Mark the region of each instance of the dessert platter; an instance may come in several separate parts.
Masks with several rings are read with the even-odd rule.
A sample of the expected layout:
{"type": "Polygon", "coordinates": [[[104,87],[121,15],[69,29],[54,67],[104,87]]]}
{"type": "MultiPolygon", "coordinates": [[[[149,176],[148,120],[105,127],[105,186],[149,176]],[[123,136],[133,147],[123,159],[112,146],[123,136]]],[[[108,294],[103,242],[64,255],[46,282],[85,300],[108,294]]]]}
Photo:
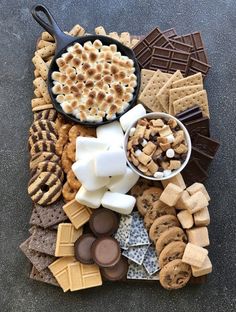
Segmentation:
{"type": "Polygon", "coordinates": [[[31,102],[33,118],[28,137],[30,179],[28,186],[28,193],[32,201],[32,214],[30,219],[29,238],[20,245],[21,250],[32,264],[31,279],[61,287],[64,292],[73,291],[99,286],[107,282],[152,281],[168,290],[179,289],[190,283],[206,283],[206,275],[212,272],[212,264],[208,251],[209,242],[208,227],[210,220],[210,197],[203,183],[208,177],[207,171],[219,147],[219,142],[210,137],[210,113],[207,92],[204,87],[204,80],[210,68],[201,34],[197,32],[184,35],[177,34],[174,28],[162,31],[157,27],[144,36],[132,36],[128,33],[106,32],[102,26],[95,27],[95,34],[87,34],[82,26],[77,24],[68,32],[61,31],[47,8],[41,5],[32,7],[32,15],[45,30],[37,41],[35,54],[32,59],[34,66],[34,97],[31,102]]]}

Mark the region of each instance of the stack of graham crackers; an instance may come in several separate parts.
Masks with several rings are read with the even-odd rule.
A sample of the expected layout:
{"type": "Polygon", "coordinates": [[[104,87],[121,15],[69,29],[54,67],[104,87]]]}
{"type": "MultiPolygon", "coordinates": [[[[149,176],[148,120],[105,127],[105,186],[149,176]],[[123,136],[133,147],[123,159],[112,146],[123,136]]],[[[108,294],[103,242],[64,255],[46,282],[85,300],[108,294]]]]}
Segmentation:
{"type": "Polygon", "coordinates": [[[157,112],[164,112],[175,115],[197,105],[201,110],[204,117],[209,117],[209,111],[207,93],[204,88],[202,74],[198,73],[184,78],[178,69],[174,74],[164,73],[159,70],[155,71],[147,69],[142,69],[141,74],[141,79],[142,83],[140,88],[139,101],[152,111],[157,112]]]}

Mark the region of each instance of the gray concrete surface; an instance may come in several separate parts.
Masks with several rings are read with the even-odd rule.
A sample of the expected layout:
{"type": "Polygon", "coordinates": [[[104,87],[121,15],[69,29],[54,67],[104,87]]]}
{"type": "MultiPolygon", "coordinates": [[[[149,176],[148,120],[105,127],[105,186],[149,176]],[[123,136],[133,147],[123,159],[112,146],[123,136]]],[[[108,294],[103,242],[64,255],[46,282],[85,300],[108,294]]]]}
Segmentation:
{"type": "Polygon", "coordinates": [[[128,31],[134,34],[144,34],[157,25],[164,29],[175,26],[179,34],[198,30],[202,32],[212,67],[206,82],[211,112],[211,128],[212,136],[220,140],[222,145],[220,150],[210,169],[210,175],[207,186],[212,199],[210,207],[211,223],[209,228],[211,241],[210,254],[214,268],[206,285],[187,287],[181,291],[167,292],[157,285],[140,283],[130,284],[109,284],[99,288],[80,292],[63,294],[61,290],[51,286],[32,281],[28,277],[30,266],[24,255],[20,253],[18,246],[28,235],[28,222],[31,210],[31,203],[27,194],[28,170],[27,133],[32,120],[30,102],[33,92],[32,86],[33,68],[31,61],[36,39],[41,30],[31,17],[29,7],[38,1],[8,0],[0,0],[0,125],[0,155],[1,159],[0,176],[1,207],[0,220],[0,312],[77,311],[96,312],[133,311],[137,312],[146,311],[236,311],[235,236],[235,154],[236,84],[236,2],[232,0],[157,0],[147,1],[141,0],[91,1],[41,1],[48,5],[63,28],[68,29],[77,22],[91,32],[95,26],[102,25],[109,31],[128,31]]]}

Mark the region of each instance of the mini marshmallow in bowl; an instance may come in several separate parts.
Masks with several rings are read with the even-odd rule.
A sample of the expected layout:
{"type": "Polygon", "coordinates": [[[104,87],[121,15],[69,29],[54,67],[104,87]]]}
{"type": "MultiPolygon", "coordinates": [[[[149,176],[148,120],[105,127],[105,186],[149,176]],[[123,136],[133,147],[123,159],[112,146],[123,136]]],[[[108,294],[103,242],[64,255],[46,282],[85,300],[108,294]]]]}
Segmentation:
{"type": "Polygon", "coordinates": [[[191,140],[188,131],[180,121],[171,115],[164,113],[149,113],[133,122],[126,131],[124,141],[124,148],[126,152],[127,161],[132,170],[144,178],[152,180],[163,180],[171,178],[181,172],[188,163],[191,153],[191,140]]]}

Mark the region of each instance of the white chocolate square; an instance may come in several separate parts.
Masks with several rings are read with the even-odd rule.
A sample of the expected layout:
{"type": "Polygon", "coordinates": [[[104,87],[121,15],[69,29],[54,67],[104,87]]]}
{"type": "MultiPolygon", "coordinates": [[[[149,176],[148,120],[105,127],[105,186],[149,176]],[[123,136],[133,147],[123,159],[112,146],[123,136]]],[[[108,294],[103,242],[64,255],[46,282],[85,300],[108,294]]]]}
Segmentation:
{"type": "Polygon", "coordinates": [[[208,207],[206,207],[197,212],[193,215],[194,217],[194,222],[196,226],[206,226],[210,224],[210,217],[208,207]]]}
{"type": "Polygon", "coordinates": [[[112,192],[116,192],[124,194],[126,193],[135,185],[139,178],[139,176],[128,167],[126,167],[126,172],[124,175],[118,176],[114,176],[110,178],[110,181],[108,185],[107,184],[108,189],[112,192]]]}
{"type": "Polygon", "coordinates": [[[196,277],[202,276],[208,274],[212,272],[212,264],[208,256],[207,255],[204,261],[204,262],[201,267],[191,266],[193,276],[196,277]]]}
{"type": "Polygon", "coordinates": [[[98,177],[105,177],[121,175],[125,174],[126,170],[126,162],[125,151],[122,149],[117,149],[119,148],[115,149],[112,149],[108,151],[100,152],[95,154],[94,158],[94,162],[95,174],[98,177]]]}
{"type": "Polygon", "coordinates": [[[161,182],[164,188],[170,183],[172,183],[178,186],[184,190],[186,187],[186,185],[182,176],[181,173],[180,173],[175,176],[169,179],[163,180],[161,182]]]}
{"type": "Polygon", "coordinates": [[[194,223],[192,214],[189,213],[188,210],[184,210],[180,211],[177,215],[177,217],[179,221],[180,222],[183,229],[190,229],[193,225],[194,223]]]}
{"type": "Polygon", "coordinates": [[[203,264],[208,254],[208,250],[193,244],[189,243],[186,246],[183,256],[182,261],[190,265],[193,265],[197,267],[201,267],[203,264]]]}
{"type": "Polygon", "coordinates": [[[79,136],[76,140],[76,160],[81,160],[91,158],[95,154],[100,151],[104,151],[108,149],[109,145],[106,143],[96,138],[87,137],[83,137],[79,136]]]}
{"type": "Polygon", "coordinates": [[[128,111],[128,112],[121,116],[120,121],[121,126],[125,132],[130,126],[132,125],[135,121],[136,120],[142,117],[146,114],[146,111],[143,105],[142,104],[138,104],[128,111]]]}
{"type": "Polygon", "coordinates": [[[126,214],[126,215],[131,213],[134,207],[136,201],[135,197],[128,195],[123,194],[114,192],[111,192],[107,191],[104,195],[101,202],[102,206],[109,209],[119,213],[122,214],[126,214]]]}
{"type": "Polygon", "coordinates": [[[194,228],[187,230],[186,231],[188,239],[189,242],[198,246],[205,247],[210,245],[208,231],[207,227],[194,227],[194,228]]]}
{"type": "Polygon", "coordinates": [[[77,178],[85,188],[89,191],[94,191],[103,187],[109,183],[109,178],[107,177],[99,177],[95,176],[94,171],[94,163],[93,159],[90,158],[86,160],[80,160],[76,162],[72,165],[72,169],[74,173],[77,178]]]}
{"type": "Polygon", "coordinates": [[[112,146],[123,147],[124,135],[123,131],[119,122],[118,121],[114,121],[114,122],[97,127],[96,132],[97,138],[103,142],[104,142],[110,146],[112,146]]]}
{"type": "Polygon", "coordinates": [[[205,195],[200,191],[197,192],[190,196],[190,198],[185,201],[185,204],[188,211],[192,214],[193,214],[198,211],[208,206],[208,201],[205,195]]]}
{"type": "Polygon", "coordinates": [[[83,205],[87,206],[87,207],[95,209],[100,207],[102,198],[105,193],[107,190],[106,188],[102,188],[98,190],[94,191],[88,191],[82,186],[81,186],[75,197],[76,201],[83,205]]]}
{"type": "Polygon", "coordinates": [[[188,191],[190,195],[192,195],[197,192],[200,191],[204,194],[208,201],[210,201],[210,197],[205,187],[202,183],[196,182],[195,183],[188,187],[187,190],[188,191]]]}
{"type": "Polygon", "coordinates": [[[169,183],[162,193],[160,197],[160,200],[169,206],[173,206],[175,205],[182,194],[183,192],[182,188],[172,183],[169,183]]]}

